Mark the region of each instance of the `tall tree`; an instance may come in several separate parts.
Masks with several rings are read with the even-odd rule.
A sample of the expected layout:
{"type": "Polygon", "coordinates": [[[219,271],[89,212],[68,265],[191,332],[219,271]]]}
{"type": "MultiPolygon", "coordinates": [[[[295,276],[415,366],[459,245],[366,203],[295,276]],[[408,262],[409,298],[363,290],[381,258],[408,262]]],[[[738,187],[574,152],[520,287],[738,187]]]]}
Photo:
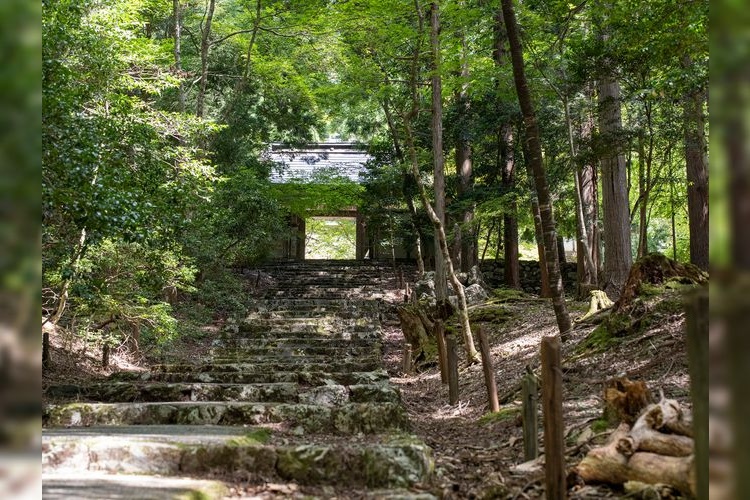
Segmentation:
{"type": "Polygon", "coordinates": [[[477,243],[474,219],[474,203],[470,199],[473,187],[473,164],[471,143],[469,139],[468,123],[470,108],[470,101],[468,93],[469,79],[468,47],[465,34],[461,32],[461,82],[457,97],[460,127],[457,132],[456,155],[456,167],[459,180],[458,189],[459,198],[465,204],[463,208],[459,233],[460,243],[460,267],[462,271],[468,271],[477,263],[477,243]]]}
{"type": "MultiPolygon", "coordinates": [[[[706,153],[705,123],[704,106],[706,99],[706,91],[699,88],[690,91],[684,100],[684,134],[685,154],[688,188],[688,214],[690,238],[690,262],[707,271],[709,263],[708,184],[708,165],[706,153]]],[[[686,68],[690,66],[690,61],[687,57],[685,63],[686,68]]]]}
{"type": "MultiPolygon", "coordinates": [[[[520,288],[519,239],[517,213],[517,204],[514,196],[509,196],[503,215],[504,282],[506,286],[513,288],[520,288]]],[[[509,116],[500,124],[497,136],[498,144],[499,162],[498,166],[501,170],[501,184],[503,193],[510,194],[515,190],[515,176],[516,166],[513,141],[513,123],[509,116]]],[[[501,10],[495,14],[494,25],[494,37],[493,58],[498,70],[507,64],[507,32],[501,10]]]]}
{"type": "Polygon", "coordinates": [[[178,108],[180,112],[185,112],[185,96],[182,78],[182,51],[181,47],[182,33],[182,10],[180,0],[173,0],[174,34],[174,51],[175,71],[180,79],[177,90],[178,94],[178,108]]]}
{"type": "MultiPolygon", "coordinates": [[[[425,189],[421,182],[417,182],[419,193],[424,208],[434,227],[439,251],[452,286],[458,297],[459,309],[459,315],[463,336],[465,351],[469,365],[479,361],[479,354],[474,344],[468,313],[468,308],[463,286],[458,279],[454,270],[446,235],[444,223],[430,203],[425,189]]],[[[409,78],[411,99],[411,108],[404,118],[406,143],[408,148],[412,171],[415,179],[420,179],[419,164],[413,129],[413,122],[418,118],[420,106],[417,81],[418,67],[421,51],[421,36],[423,32],[424,16],[419,1],[415,0],[414,4],[418,19],[418,39],[411,58],[411,65],[409,78]]],[[[430,39],[433,58],[439,57],[439,7],[435,1],[431,4],[430,21],[430,39]]],[[[442,143],[442,127],[440,127],[440,135],[439,139],[442,143]]],[[[436,272],[436,289],[438,276],[436,272]]],[[[440,64],[433,62],[433,66],[440,64]]],[[[433,105],[435,101],[433,92],[433,105]]],[[[433,121],[435,114],[433,109],[433,121]]]]}
{"type": "Polygon", "coordinates": [[[196,116],[203,118],[205,110],[205,101],[208,77],[209,56],[211,44],[210,36],[215,8],[216,0],[208,0],[205,14],[201,26],[201,39],[200,52],[201,68],[199,89],[196,104],[196,116]]]}
{"type": "Polygon", "coordinates": [[[542,148],[538,124],[532,101],[531,94],[525,74],[523,55],[512,0],[502,0],[502,11],[507,33],[515,83],[519,102],[524,119],[527,145],[529,154],[528,161],[533,174],[538,199],[545,251],[546,263],[552,296],[553,307],[561,337],[567,337],[572,327],[565,300],[556,244],[556,233],[552,202],[542,157],[542,148]]]}
{"type": "MultiPolygon", "coordinates": [[[[431,2],[430,7],[430,40],[432,68],[431,84],[432,92],[432,120],[431,124],[432,138],[433,165],[434,169],[433,175],[434,183],[435,213],[441,225],[445,227],[445,179],[443,146],[442,87],[440,41],[439,37],[440,29],[439,7],[438,2],[431,2]]],[[[440,247],[439,235],[437,231],[434,238],[435,250],[435,278],[436,298],[439,304],[446,301],[448,295],[446,277],[445,264],[440,247]]]]}
{"type": "MultiPolygon", "coordinates": [[[[604,227],[604,291],[612,298],[618,298],[628,275],[632,262],[627,173],[627,167],[622,148],[623,135],[621,106],[620,85],[614,77],[613,61],[608,57],[604,57],[598,83],[599,131],[603,140],[603,150],[600,157],[604,227]]],[[[600,20],[599,37],[605,46],[610,37],[606,18],[600,20]]],[[[605,2],[602,7],[607,7],[605,2]]]]}

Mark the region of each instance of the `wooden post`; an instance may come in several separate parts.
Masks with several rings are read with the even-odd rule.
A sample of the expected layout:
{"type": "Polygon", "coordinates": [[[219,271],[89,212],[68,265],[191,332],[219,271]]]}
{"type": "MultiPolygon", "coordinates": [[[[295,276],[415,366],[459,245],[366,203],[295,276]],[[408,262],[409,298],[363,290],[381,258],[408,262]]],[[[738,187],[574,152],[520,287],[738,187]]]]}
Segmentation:
{"type": "Polygon", "coordinates": [[[522,381],[522,403],[524,456],[524,460],[527,461],[536,459],[538,455],[538,382],[536,376],[527,368],[527,372],[522,381]]]}
{"type": "Polygon", "coordinates": [[[42,351],[42,366],[45,371],[51,369],[51,363],[50,342],[49,331],[44,330],[43,334],[42,351]]]}
{"type": "Polygon", "coordinates": [[[442,384],[448,384],[448,366],[446,342],[444,332],[444,326],[442,320],[439,319],[434,322],[434,332],[438,348],[438,358],[441,375],[441,380],[442,384]]]}
{"type": "Polygon", "coordinates": [[[481,356],[486,388],[487,387],[489,407],[491,412],[498,412],[500,409],[492,360],[489,343],[486,335],[481,327],[477,327],[476,332],[479,340],[481,356]]]}
{"type": "Polygon", "coordinates": [[[405,342],[403,346],[403,359],[402,370],[404,374],[412,374],[412,347],[409,342],[405,342]]]}
{"type": "Polygon", "coordinates": [[[545,467],[546,499],[551,500],[565,500],[567,492],[566,488],[564,431],[562,409],[562,375],[560,357],[560,336],[546,336],[541,341],[542,394],[545,456],[545,467]]]}
{"type": "Polygon", "coordinates": [[[449,335],[446,340],[448,373],[449,397],[449,401],[450,405],[457,405],[459,398],[458,389],[458,361],[456,349],[456,341],[454,335],[449,335]]]}
{"type": "Polygon", "coordinates": [[[687,341],[693,410],[693,424],[695,455],[694,463],[696,476],[697,499],[709,499],[709,480],[708,476],[709,464],[708,430],[709,426],[708,417],[709,379],[709,315],[708,310],[709,300],[707,287],[703,287],[688,296],[686,303],[686,319],[687,341]]]}
{"type": "Polygon", "coordinates": [[[109,366],[110,346],[106,341],[102,347],[102,356],[101,363],[102,367],[106,368],[109,366]]]}

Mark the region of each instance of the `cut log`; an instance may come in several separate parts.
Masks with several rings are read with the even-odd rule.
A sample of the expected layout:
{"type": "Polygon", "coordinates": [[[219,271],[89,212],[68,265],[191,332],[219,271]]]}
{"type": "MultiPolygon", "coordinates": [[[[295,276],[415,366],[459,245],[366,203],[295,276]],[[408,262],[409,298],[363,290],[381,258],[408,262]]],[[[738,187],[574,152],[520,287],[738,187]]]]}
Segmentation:
{"type": "Polygon", "coordinates": [[[666,434],[659,431],[664,430],[688,427],[682,424],[683,411],[677,401],[663,398],[659,403],[650,405],[640,416],[627,436],[619,440],[617,444],[617,449],[626,456],[631,456],[638,451],[645,451],[668,456],[688,456],[694,452],[694,443],[692,438],[684,435],[676,434],[666,434]]]}
{"type": "Polygon", "coordinates": [[[592,449],[572,472],[586,483],[605,483],[619,485],[629,481],[638,481],[649,484],[666,484],[685,494],[695,496],[697,490],[694,464],[693,441],[689,436],[683,434],[660,432],[681,429],[688,431],[686,415],[677,401],[663,398],[659,403],[650,405],[646,409],[636,421],[632,428],[626,423],[622,423],[610,437],[606,445],[592,449]]]}

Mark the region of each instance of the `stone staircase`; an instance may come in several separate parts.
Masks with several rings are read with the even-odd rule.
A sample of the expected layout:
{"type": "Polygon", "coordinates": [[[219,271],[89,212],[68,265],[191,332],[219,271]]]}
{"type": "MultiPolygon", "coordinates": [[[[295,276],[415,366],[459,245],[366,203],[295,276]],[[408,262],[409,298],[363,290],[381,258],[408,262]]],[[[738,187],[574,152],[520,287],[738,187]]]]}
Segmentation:
{"type": "MultiPolygon", "coordinates": [[[[156,365],[148,372],[116,372],[108,382],[84,386],[62,385],[48,387],[47,396],[66,403],[47,406],[44,415],[43,444],[44,498],[222,498],[227,493],[219,479],[241,478],[256,484],[287,483],[316,492],[347,488],[363,498],[432,498],[428,495],[409,494],[408,487],[428,479],[433,466],[428,447],[409,434],[409,422],[398,393],[382,366],[380,320],[384,291],[396,285],[392,270],[384,264],[353,261],[311,261],[268,264],[261,269],[273,280],[246,319],[214,340],[209,357],[190,363],[156,365]]],[[[279,495],[268,493],[263,498],[288,497],[288,492],[279,495]]]]}

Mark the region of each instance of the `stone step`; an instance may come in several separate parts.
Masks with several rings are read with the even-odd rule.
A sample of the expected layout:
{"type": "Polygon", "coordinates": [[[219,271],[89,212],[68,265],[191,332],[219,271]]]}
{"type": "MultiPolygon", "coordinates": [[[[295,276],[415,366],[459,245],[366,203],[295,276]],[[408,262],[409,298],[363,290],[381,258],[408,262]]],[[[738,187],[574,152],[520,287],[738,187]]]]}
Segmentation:
{"type": "MultiPolygon", "coordinates": [[[[389,436],[370,436],[355,443],[348,440],[316,441],[303,438],[287,439],[284,443],[265,432],[246,428],[220,428],[205,426],[132,426],[116,428],[94,428],[48,429],[42,432],[42,462],[45,474],[74,475],[87,471],[98,473],[206,476],[221,471],[243,470],[250,474],[250,480],[257,483],[272,480],[292,481],[305,485],[320,484],[365,487],[404,487],[427,480],[434,467],[429,448],[417,439],[389,436]]],[[[83,498],[73,495],[66,498],[83,498]]]]}
{"type": "Polygon", "coordinates": [[[278,329],[284,331],[310,331],[329,336],[338,332],[355,331],[360,332],[379,327],[379,316],[360,318],[324,317],[285,317],[268,315],[264,317],[247,318],[237,326],[240,331],[249,329],[255,331],[262,329],[271,330],[278,329]]]}
{"type": "Polygon", "coordinates": [[[317,337],[313,335],[303,335],[291,336],[280,333],[278,337],[274,337],[269,333],[269,337],[234,336],[215,340],[212,345],[216,347],[249,347],[271,351],[275,349],[288,349],[329,348],[333,349],[348,348],[369,348],[380,352],[383,346],[378,337],[370,338],[351,338],[353,339],[317,337]]]}
{"type": "Polygon", "coordinates": [[[74,403],[48,406],[44,412],[43,419],[45,426],[51,427],[100,425],[105,426],[186,424],[191,425],[237,425],[282,424],[303,429],[307,433],[368,434],[402,430],[408,430],[408,420],[404,408],[398,403],[349,403],[338,406],[329,406],[310,404],[292,404],[225,402],[170,402],[166,403],[74,403]]]}
{"type": "Polygon", "coordinates": [[[300,328],[291,328],[287,331],[271,330],[256,330],[248,329],[233,333],[229,333],[211,343],[217,345],[235,340],[246,340],[250,342],[256,342],[260,345],[268,344],[273,345],[277,343],[281,345],[285,343],[314,343],[330,341],[349,343],[347,345],[371,345],[382,340],[381,330],[359,331],[341,331],[335,332],[331,331],[329,335],[325,335],[300,328]]]}
{"type": "Polygon", "coordinates": [[[250,339],[236,339],[221,346],[210,348],[209,354],[220,357],[226,354],[231,354],[251,356],[260,356],[266,353],[270,354],[269,358],[278,357],[302,356],[311,357],[325,356],[336,358],[381,356],[382,344],[377,344],[358,346],[340,346],[299,344],[295,345],[284,344],[278,345],[263,345],[259,346],[250,339]]]}
{"type": "Polygon", "coordinates": [[[285,310],[261,311],[252,313],[245,321],[250,322],[261,319],[292,319],[296,321],[303,321],[318,322],[325,319],[332,320],[344,319],[355,320],[362,318],[366,320],[372,321],[378,318],[378,312],[372,312],[364,313],[360,311],[348,310],[341,310],[337,311],[331,310],[307,310],[283,309],[285,310]]]}
{"type": "Polygon", "coordinates": [[[296,383],[307,386],[328,385],[355,385],[376,383],[388,380],[388,375],[383,369],[368,371],[340,371],[318,370],[298,370],[289,371],[267,372],[250,373],[238,371],[210,372],[212,371],[200,372],[189,371],[172,373],[138,372],[121,372],[114,374],[110,377],[110,381],[131,381],[185,383],[235,383],[239,384],[262,383],[296,383]]]}
{"type": "Polygon", "coordinates": [[[333,360],[326,356],[316,356],[278,357],[274,358],[259,356],[244,356],[239,354],[234,356],[212,357],[210,362],[202,364],[174,364],[156,365],[151,371],[155,373],[174,373],[229,372],[258,373],[292,371],[334,371],[338,372],[349,371],[369,371],[376,370],[382,366],[379,356],[359,357],[333,360]]]}
{"type": "Polygon", "coordinates": [[[106,472],[90,472],[67,471],[60,473],[43,473],[42,478],[42,499],[47,500],[123,500],[127,499],[156,500],[195,499],[216,500],[225,498],[229,491],[224,483],[217,481],[177,477],[165,477],[128,474],[116,475],[106,472]]]}
{"type": "Polygon", "coordinates": [[[132,382],[109,382],[83,385],[62,384],[49,386],[45,391],[47,397],[93,401],[105,403],[124,402],[214,401],[241,402],[269,402],[332,405],[336,404],[374,402],[400,402],[399,392],[392,385],[385,383],[348,385],[332,384],[301,387],[297,384],[289,382],[244,384],[224,383],[154,383],[132,382]]]}

